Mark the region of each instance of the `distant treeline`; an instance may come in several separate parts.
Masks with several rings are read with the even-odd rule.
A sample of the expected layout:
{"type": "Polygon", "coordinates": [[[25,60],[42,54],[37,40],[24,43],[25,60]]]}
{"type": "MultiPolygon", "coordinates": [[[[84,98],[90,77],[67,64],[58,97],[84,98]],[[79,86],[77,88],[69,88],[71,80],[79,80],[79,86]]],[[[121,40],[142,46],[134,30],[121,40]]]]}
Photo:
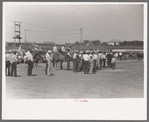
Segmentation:
{"type": "Polygon", "coordinates": [[[83,46],[100,46],[98,45],[108,46],[109,44],[107,43],[114,43],[115,47],[116,45],[123,46],[143,46],[143,41],[134,40],[132,41],[123,41],[119,42],[121,41],[117,42],[102,42],[99,40],[92,40],[94,41],[87,40],[83,40],[81,43],[77,41],[78,42],[76,42],[71,45],[80,45],[81,44],[83,46]]]}

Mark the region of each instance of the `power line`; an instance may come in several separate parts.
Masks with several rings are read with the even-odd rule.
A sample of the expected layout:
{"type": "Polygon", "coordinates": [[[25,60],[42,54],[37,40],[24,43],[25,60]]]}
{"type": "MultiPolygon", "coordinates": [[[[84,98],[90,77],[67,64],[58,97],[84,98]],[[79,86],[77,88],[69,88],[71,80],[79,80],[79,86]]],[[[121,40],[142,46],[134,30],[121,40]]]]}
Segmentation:
{"type": "MultiPolygon", "coordinates": [[[[25,24],[33,26],[42,28],[46,29],[58,29],[60,28],[47,27],[36,25],[31,24],[24,22],[22,23],[25,24]]],[[[65,31],[78,31],[78,29],[72,29],[70,30],[60,30],[57,32],[62,31],[64,32],[65,31]]],[[[52,31],[54,30],[50,30],[52,31]]]]}
{"type": "MultiPolygon", "coordinates": [[[[49,34],[49,32],[47,30],[46,34],[48,32],[48,35],[52,35],[56,34],[55,35],[57,34],[62,35],[69,35],[80,34],[78,33],[70,33],[66,34],[60,33],[56,32],[58,33],[51,33],[49,34]]],[[[46,31],[40,31],[32,30],[28,30],[29,32],[33,32],[38,33],[44,32],[46,31]]],[[[45,33],[44,33],[44,34],[45,34],[45,33]]]]}

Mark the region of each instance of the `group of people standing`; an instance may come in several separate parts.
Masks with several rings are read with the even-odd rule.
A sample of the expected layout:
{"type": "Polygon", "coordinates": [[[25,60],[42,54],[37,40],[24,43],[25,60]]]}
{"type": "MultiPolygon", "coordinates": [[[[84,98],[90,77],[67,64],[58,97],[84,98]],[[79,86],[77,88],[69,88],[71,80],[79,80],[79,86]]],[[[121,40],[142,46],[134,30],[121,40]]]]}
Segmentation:
{"type": "MultiPolygon", "coordinates": [[[[88,50],[83,52],[84,51],[81,51],[75,50],[73,56],[73,72],[77,72],[84,71],[84,74],[95,74],[97,69],[98,70],[99,70],[106,67],[106,66],[110,68],[115,69],[116,64],[117,56],[116,57],[112,51],[105,52],[101,51],[92,51],[88,50]]],[[[69,61],[67,61],[67,70],[69,70],[69,68],[70,68],[68,64],[69,64],[69,61]]]]}
{"type": "MultiPolygon", "coordinates": [[[[94,51],[90,50],[82,51],[75,50],[75,51],[72,50],[71,45],[67,48],[67,50],[66,52],[65,45],[62,46],[58,52],[57,45],[55,44],[53,48],[53,52],[52,50],[48,50],[45,56],[46,58],[46,65],[45,74],[49,76],[53,76],[52,70],[55,70],[52,63],[54,53],[61,53],[65,55],[66,58],[67,56],[67,69],[69,72],[70,68],[70,64],[71,58],[73,61],[73,72],[77,72],[84,71],[84,74],[95,74],[97,69],[98,70],[99,70],[106,67],[106,66],[110,68],[115,69],[116,61],[118,58],[118,53],[113,53],[111,50],[107,51],[98,51],[100,50],[94,51]]],[[[6,51],[5,59],[6,61],[6,75],[12,77],[12,76],[16,77],[17,75],[17,60],[18,62],[17,52],[15,51],[9,52],[11,51],[6,51]]],[[[25,52],[25,57],[27,61],[28,65],[27,74],[28,76],[32,76],[33,64],[34,60],[33,59],[33,51],[31,50],[29,50],[25,52]]],[[[37,51],[35,46],[34,53],[35,51],[39,52],[37,51]]],[[[21,51],[21,48],[20,49],[21,51]]]]}
{"type": "MultiPolygon", "coordinates": [[[[17,77],[17,66],[19,58],[18,57],[18,52],[16,51],[6,51],[5,58],[6,67],[6,71],[5,72],[6,76],[17,77]]],[[[27,75],[30,76],[32,76],[33,62],[33,51],[31,50],[29,50],[25,53],[28,65],[27,75]]]]}

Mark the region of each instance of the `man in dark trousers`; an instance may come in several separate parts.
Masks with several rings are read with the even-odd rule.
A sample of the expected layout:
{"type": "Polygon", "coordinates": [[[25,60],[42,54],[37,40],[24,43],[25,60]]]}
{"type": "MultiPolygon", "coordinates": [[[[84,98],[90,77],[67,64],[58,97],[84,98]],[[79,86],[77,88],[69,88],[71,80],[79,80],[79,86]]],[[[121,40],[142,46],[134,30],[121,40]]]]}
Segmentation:
{"type": "Polygon", "coordinates": [[[112,54],[111,52],[108,52],[107,57],[107,62],[108,68],[111,68],[111,66],[112,54]]]}
{"type": "MultiPolygon", "coordinates": [[[[47,75],[48,62],[46,59],[46,65],[45,74],[47,75]]],[[[45,56],[46,58],[46,54],[48,53],[48,51],[47,49],[45,56]]],[[[54,67],[54,66],[53,65],[53,67],[54,67]]]]}
{"type": "Polygon", "coordinates": [[[75,50],[75,53],[73,55],[73,71],[74,73],[77,72],[77,50],[75,50]]]}
{"type": "Polygon", "coordinates": [[[103,68],[105,68],[106,64],[105,64],[107,57],[106,59],[106,54],[107,53],[103,52],[103,68]]]}
{"type": "Polygon", "coordinates": [[[10,68],[11,62],[10,64],[11,53],[7,51],[6,52],[5,57],[6,67],[6,71],[5,72],[6,76],[10,76],[10,68]]]}
{"type": "Polygon", "coordinates": [[[71,57],[70,53],[70,49],[67,49],[67,71],[71,70],[70,69],[70,59],[71,57]]]}
{"type": "Polygon", "coordinates": [[[90,65],[89,61],[90,59],[89,55],[89,51],[85,51],[87,52],[83,55],[84,65],[84,74],[89,74],[89,65],[90,65]],[[87,55],[87,53],[88,53],[88,54],[87,55]]]}
{"type": "Polygon", "coordinates": [[[33,59],[32,52],[30,49],[27,54],[28,65],[28,69],[27,72],[28,70],[27,74],[28,76],[32,76],[33,63],[33,59]]]}
{"type": "Polygon", "coordinates": [[[15,51],[13,51],[10,59],[11,67],[11,78],[12,76],[17,77],[17,60],[18,62],[17,56],[15,51]]]}

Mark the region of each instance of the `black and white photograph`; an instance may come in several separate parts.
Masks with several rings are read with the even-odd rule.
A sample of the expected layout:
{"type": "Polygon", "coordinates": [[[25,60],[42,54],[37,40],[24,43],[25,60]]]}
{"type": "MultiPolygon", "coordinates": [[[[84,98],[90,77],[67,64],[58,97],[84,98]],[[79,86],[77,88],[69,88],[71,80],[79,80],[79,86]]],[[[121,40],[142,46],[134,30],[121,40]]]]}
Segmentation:
{"type": "Polygon", "coordinates": [[[2,119],[14,120],[20,119],[55,120],[59,119],[66,120],[132,120],[147,120],[147,2],[92,2],[36,2],[3,2],[2,41],[3,47],[2,64],[2,119]]]}

